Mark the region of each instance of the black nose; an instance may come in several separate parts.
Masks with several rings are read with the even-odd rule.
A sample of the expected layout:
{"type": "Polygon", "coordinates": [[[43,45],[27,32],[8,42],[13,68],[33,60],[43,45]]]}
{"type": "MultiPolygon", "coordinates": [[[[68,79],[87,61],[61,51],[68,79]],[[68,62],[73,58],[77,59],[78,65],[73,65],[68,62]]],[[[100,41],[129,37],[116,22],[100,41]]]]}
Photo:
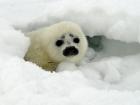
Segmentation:
{"type": "Polygon", "coordinates": [[[73,46],[69,46],[71,47],[65,47],[67,48],[63,51],[63,55],[66,56],[73,56],[78,54],[79,53],[78,49],[77,49],[73,46]]]}

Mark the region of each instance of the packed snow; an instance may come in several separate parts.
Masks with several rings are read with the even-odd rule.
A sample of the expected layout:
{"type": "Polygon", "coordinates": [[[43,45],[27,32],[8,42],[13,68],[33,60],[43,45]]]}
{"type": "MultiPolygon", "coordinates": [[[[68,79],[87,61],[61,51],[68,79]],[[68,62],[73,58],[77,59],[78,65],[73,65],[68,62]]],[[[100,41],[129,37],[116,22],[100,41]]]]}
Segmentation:
{"type": "Polygon", "coordinates": [[[140,85],[139,83],[140,79],[140,30],[140,0],[74,0],[74,2],[71,0],[19,0],[0,0],[0,70],[0,105],[140,105],[140,85]],[[58,66],[57,71],[52,73],[44,70],[36,65],[30,62],[25,61],[23,58],[27,50],[30,43],[30,40],[26,37],[26,33],[41,27],[48,26],[55,23],[64,20],[72,21],[79,24],[82,28],[84,33],[89,36],[100,35],[104,35],[103,44],[103,49],[99,52],[95,52],[93,49],[89,48],[85,57],[78,65],[76,65],[70,62],[63,62],[58,66]]]}

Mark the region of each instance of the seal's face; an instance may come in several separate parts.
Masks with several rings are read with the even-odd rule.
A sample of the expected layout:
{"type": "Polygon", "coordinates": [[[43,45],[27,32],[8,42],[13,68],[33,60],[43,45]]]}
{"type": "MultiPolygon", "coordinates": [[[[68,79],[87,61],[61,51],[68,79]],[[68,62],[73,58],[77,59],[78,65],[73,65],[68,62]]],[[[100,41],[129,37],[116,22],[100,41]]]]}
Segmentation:
{"type": "Polygon", "coordinates": [[[80,39],[78,37],[71,33],[65,33],[65,34],[60,37],[60,38],[56,40],[55,44],[59,51],[60,49],[62,54],[64,57],[70,57],[75,56],[79,54],[79,50],[78,46],[80,42],[80,39]]]}
{"type": "MultiPolygon", "coordinates": [[[[44,45],[43,48],[46,49],[46,54],[48,54],[48,55],[52,61],[60,63],[59,62],[67,61],[74,62],[76,62],[75,63],[80,61],[84,56],[86,52],[88,46],[86,37],[82,31],[79,26],[73,23],[67,22],[69,23],[63,23],[59,24],[54,27],[50,29],[48,35],[50,37],[47,37],[48,39],[47,43],[42,44],[44,45]]],[[[45,42],[45,37],[43,42],[45,42]]],[[[47,36],[45,33],[44,36],[46,35],[47,36]]]]}
{"type": "Polygon", "coordinates": [[[84,56],[87,46],[86,40],[84,36],[79,35],[72,33],[64,33],[62,34],[56,38],[51,38],[54,40],[51,40],[48,46],[49,48],[47,49],[51,49],[49,51],[49,53],[48,53],[52,60],[59,62],[64,61],[68,61],[77,62],[84,56]]]}

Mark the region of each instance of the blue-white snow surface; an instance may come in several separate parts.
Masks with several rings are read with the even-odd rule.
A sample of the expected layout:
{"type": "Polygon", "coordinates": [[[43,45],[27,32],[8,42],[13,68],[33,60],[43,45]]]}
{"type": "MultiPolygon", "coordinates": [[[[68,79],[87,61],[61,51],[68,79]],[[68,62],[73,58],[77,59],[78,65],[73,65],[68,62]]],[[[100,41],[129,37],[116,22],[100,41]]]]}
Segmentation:
{"type": "Polygon", "coordinates": [[[0,0],[0,105],[140,105],[140,43],[140,1],[138,0],[66,0],[0,0]],[[97,34],[100,35],[104,35],[107,39],[103,40],[104,48],[101,52],[97,53],[90,49],[80,65],[78,66],[71,63],[67,62],[60,64],[56,72],[51,73],[43,70],[39,67],[33,63],[24,61],[23,57],[27,50],[30,43],[29,39],[25,36],[26,32],[34,30],[40,27],[47,26],[63,20],[72,21],[78,23],[82,27],[83,31],[86,35],[93,36],[97,34]]]}

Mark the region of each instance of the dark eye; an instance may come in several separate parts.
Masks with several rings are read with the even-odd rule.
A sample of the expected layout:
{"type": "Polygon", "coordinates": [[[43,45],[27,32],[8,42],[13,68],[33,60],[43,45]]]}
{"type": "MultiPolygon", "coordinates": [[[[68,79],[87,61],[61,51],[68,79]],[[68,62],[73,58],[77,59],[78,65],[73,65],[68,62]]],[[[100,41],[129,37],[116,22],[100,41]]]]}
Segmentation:
{"type": "Polygon", "coordinates": [[[63,40],[57,40],[56,42],[56,46],[58,46],[58,47],[62,45],[64,42],[63,40]]]}
{"type": "Polygon", "coordinates": [[[75,43],[79,43],[80,41],[80,39],[78,38],[74,38],[73,41],[75,43]]]}

